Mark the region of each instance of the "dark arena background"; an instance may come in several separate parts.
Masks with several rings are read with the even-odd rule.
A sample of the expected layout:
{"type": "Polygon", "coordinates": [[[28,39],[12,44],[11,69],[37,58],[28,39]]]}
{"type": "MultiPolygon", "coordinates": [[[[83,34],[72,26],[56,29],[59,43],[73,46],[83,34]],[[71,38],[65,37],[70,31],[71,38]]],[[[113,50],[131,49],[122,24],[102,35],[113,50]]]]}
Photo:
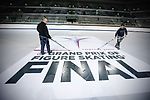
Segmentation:
{"type": "Polygon", "coordinates": [[[0,4],[0,100],[150,100],[150,13],[149,0],[3,0],[0,4]],[[37,29],[37,25],[41,22],[43,17],[48,18],[47,28],[49,33],[52,38],[48,39],[52,53],[47,53],[46,45],[44,50],[45,54],[41,55],[41,47],[39,35],[37,29]],[[116,48],[117,38],[115,35],[121,24],[124,24],[127,31],[127,36],[123,38],[120,44],[120,49],[116,48]]]}

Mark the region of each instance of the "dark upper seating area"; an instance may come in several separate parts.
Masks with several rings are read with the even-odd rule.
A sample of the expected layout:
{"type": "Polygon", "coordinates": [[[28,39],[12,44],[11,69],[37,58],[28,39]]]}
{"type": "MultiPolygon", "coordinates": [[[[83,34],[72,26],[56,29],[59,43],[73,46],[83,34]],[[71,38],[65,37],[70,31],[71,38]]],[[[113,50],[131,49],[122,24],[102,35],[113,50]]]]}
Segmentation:
{"type": "Polygon", "coordinates": [[[1,3],[0,6],[0,23],[38,23],[41,19],[43,16],[47,16],[49,20],[49,24],[74,24],[101,25],[114,25],[118,26],[122,23],[124,23],[129,26],[136,27],[149,27],[150,25],[150,12],[148,2],[148,0],[139,0],[139,3],[135,0],[129,0],[122,2],[124,1],[118,0],[38,0],[34,1],[30,0],[5,0],[7,1],[1,3]]]}

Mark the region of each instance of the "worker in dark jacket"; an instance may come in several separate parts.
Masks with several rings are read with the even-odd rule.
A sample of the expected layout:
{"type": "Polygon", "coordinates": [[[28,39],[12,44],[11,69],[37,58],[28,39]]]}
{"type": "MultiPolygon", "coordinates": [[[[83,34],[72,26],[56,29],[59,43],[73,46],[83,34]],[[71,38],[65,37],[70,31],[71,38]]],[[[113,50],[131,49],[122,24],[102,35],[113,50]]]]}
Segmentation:
{"type": "Polygon", "coordinates": [[[120,49],[120,45],[121,41],[125,38],[123,37],[126,37],[127,33],[127,29],[125,28],[124,24],[121,24],[121,26],[117,31],[115,34],[115,39],[117,36],[117,42],[115,46],[118,50],[120,49]]]}
{"type": "Polygon", "coordinates": [[[53,51],[50,50],[49,39],[51,39],[51,35],[50,37],[48,29],[46,25],[48,23],[48,19],[45,17],[43,17],[42,21],[38,24],[37,29],[37,30],[39,33],[40,42],[41,46],[41,52],[42,56],[44,53],[45,55],[44,48],[46,44],[48,54],[49,54],[53,51]]]}

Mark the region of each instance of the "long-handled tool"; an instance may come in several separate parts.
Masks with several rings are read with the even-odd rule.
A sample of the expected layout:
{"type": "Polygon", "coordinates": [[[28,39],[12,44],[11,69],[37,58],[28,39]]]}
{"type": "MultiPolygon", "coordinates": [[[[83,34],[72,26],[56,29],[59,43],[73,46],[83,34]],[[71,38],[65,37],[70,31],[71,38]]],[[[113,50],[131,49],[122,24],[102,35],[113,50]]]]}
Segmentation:
{"type": "Polygon", "coordinates": [[[110,40],[103,45],[99,48],[98,49],[98,50],[110,43],[110,42],[114,40],[114,38],[110,40]]]}
{"type": "Polygon", "coordinates": [[[51,37],[52,42],[53,41],[65,49],[69,51],[70,51],[70,50],[66,48],[55,40],[54,41],[51,37]]]}

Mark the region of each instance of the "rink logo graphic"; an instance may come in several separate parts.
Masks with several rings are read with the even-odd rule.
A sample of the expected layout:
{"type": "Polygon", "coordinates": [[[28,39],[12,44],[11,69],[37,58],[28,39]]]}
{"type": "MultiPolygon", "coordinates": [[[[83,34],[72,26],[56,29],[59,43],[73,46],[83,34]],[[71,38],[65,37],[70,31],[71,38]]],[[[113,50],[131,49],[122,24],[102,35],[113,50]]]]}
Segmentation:
{"type": "Polygon", "coordinates": [[[82,37],[84,38],[71,37],[67,37],[69,38],[63,38],[66,39],[73,41],[78,47],[79,49],[80,47],[79,42],[82,40],[89,39],[87,38],[82,37]]]}
{"type": "Polygon", "coordinates": [[[53,83],[56,75],[58,67],[62,66],[61,77],[61,82],[71,82],[71,78],[72,74],[71,71],[73,71],[84,80],[87,81],[95,81],[95,79],[91,70],[92,67],[95,67],[96,64],[98,67],[98,71],[93,73],[98,73],[99,77],[99,81],[109,80],[109,77],[107,76],[115,75],[119,75],[125,79],[133,79],[136,77],[137,78],[146,78],[150,77],[150,71],[141,72],[137,71],[134,69],[129,65],[123,61],[125,58],[126,57],[118,52],[114,51],[110,52],[111,51],[107,52],[52,52],[51,55],[47,56],[35,56],[25,65],[16,73],[4,84],[16,84],[18,81],[22,79],[24,75],[30,75],[31,78],[33,73],[34,75],[37,74],[42,73],[44,67],[48,67],[47,74],[46,72],[44,79],[40,82],[45,83],[53,83]],[[117,66],[114,64],[108,61],[112,60],[116,63],[119,65],[117,66]],[[118,66],[123,68],[125,68],[128,72],[125,71],[118,68],[118,66]],[[81,65],[79,65],[73,62],[76,60],[78,60],[80,64],[81,65]],[[91,66],[90,64],[92,60],[97,61],[91,66]],[[60,61],[62,61],[64,62],[60,64],[60,61]],[[38,67],[40,66],[43,66],[43,68],[38,67]],[[34,68],[31,67],[34,66],[34,68]],[[134,78],[133,75],[135,76],[134,78]]]}

